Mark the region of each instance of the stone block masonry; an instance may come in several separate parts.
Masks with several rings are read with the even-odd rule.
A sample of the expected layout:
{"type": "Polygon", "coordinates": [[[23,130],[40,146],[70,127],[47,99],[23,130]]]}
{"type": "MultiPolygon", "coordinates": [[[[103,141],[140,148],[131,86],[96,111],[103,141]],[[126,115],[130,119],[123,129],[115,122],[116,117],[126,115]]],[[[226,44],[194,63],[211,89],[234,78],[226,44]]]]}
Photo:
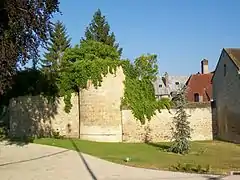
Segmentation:
{"type": "MultiPolygon", "coordinates": [[[[124,95],[124,83],[125,77],[122,68],[118,68],[115,74],[109,74],[105,77],[103,79],[102,85],[96,89],[90,82],[88,88],[81,90],[80,97],[80,115],[79,113],[78,100],[78,95],[72,93],[72,108],[69,114],[64,111],[64,103],[63,98],[59,98],[55,103],[48,103],[44,97],[40,96],[29,96],[19,97],[11,100],[9,107],[10,130],[10,134],[15,137],[34,136],[40,137],[49,136],[54,132],[59,132],[59,134],[68,137],[78,138],[80,132],[80,138],[87,140],[107,142],[141,142],[145,141],[147,133],[151,141],[169,141],[171,137],[171,133],[170,130],[174,113],[173,109],[171,115],[166,109],[152,117],[151,121],[145,125],[141,125],[139,121],[136,120],[130,110],[120,110],[121,99],[124,95]],[[79,125],[79,116],[80,118],[80,128],[79,125]]],[[[187,109],[187,113],[191,115],[189,118],[190,123],[193,130],[192,135],[192,140],[212,140],[212,122],[211,107],[205,107],[203,108],[191,108],[187,109]]]]}
{"type": "MultiPolygon", "coordinates": [[[[131,110],[122,110],[123,136],[123,142],[142,142],[147,141],[158,142],[171,141],[171,130],[173,118],[176,110],[172,109],[169,114],[168,110],[165,109],[161,111],[161,113],[157,112],[145,125],[141,125],[140,121],[137,121],[132,114],[131,110]]],[[[190,126],[192,130],[191,134],[192,140],[213,140],[212,131],[212,122],[211,107],[206,107],[204,108],[190,108],[186,109],[187,114],[191,116],[188,119],[190,126]]]]}
{"type": "Polygon", "coordinates": [[[14,137],[36,136],[39,137],[47,137],[53,134],[53,132],[58,132],[62,135],[69,137],[78,137],[78,114],[77,97],[74,93],[72,96],[71,103],[76,105],[74,105],[69,113],[65,113],[64,108],[64,103],[63,98],[57,99],[55,103],[48,103],[47,99],[41,96],[24,96],[12,99],[9,106],[10,133],[14,137]]]}
{"type": "Polygon", "coordinates": [[[116,74],[108,74],[103,80],[101,87],[95,88],[92,84],[86,89],[82,90],[81,95],[81,107],[80,111],[81,127],[81,139],[100,141],[121,142],[122,140],[121,112],[120,107],[121,103],[121,99],[124,95],[124,82],[125,77],[122,68],[119,68],[116,74]]]}

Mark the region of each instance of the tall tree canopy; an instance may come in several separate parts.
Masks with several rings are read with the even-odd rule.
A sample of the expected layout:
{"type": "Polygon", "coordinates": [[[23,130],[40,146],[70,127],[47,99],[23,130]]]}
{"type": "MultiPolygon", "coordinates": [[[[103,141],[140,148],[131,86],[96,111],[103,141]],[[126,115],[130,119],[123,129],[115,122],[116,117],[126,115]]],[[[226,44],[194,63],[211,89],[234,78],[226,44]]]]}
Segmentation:
{"type": "Polygon", "coordinates": [[[69,47],[70,47],[70,42],[71,40],[67,34],[66,28],[62,22],[58,21],[57,21],[54,26],[54,29],[52,33],[51,34],[50,40],[46,49],[47,51],[44,55],[44,57],[42,61],[42,67],[48,71],[56,71],[60,66],[64,51],[69,47]]]}
{"type": "Polygon", "coordinates": [[[109,45],[116,48],[118,51],[121,56],[122,50],[122,48],[119,48],[119,44],[117,42],[116,44],[115,34],[112,32],[110,32],[110,26],[107,21],[105,16],[103,15],[102,14],[100,9],[98,9],[94,14],[91,22],[89,25],[86,29],[85,34],[85,38],[81,39],[84,40],[92,40],[104,43],[104,44],[109,45]]]}
{"type": "Polygon", "coordinates": [[[0,94],[4,93],[7,87],[11,87],[13,75],[16,73],[18,63],[25,64],[29,59],[35,60],[38,56],[38,48],[40,45],[44,45],[47,40],[52,29],[51,24],[51,19],[54,12],[59,12],[59,0],[2,0],[0,2],[0,67],[0,94]]]}

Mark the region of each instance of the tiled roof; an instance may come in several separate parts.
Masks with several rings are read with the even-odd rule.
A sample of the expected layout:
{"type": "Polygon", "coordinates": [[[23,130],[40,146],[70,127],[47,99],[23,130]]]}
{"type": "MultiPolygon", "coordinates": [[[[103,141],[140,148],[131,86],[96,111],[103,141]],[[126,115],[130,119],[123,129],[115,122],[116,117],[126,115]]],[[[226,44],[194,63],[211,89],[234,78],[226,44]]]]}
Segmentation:
{"type": "Polygon", "coordinates": [[[224,49],[228,54],[237,67],[240,69],[240,48],[224,48],[224,49]]]}
{"type": "Polygon", "coordinates": [[[204,101],[209,101],[211,99],[212,95],[212,86],[211,81],[213,74],[214,73],[210,73],[206,74],[195,74],[191,75],[187,83],[186,82],[187,88],[187,93],[188,99],[189,101],[193,101],[194,93],[199,93],[199,95],[203,96],[204,101]]]}
{"type": "Polygon", "coordinates": [[[154,82],[155,94],[158,95],[163,95],[170,94],[172,92],[176,91],[185,84],[188,78],[188,76],[168,76],[168,86],[165,85],[164,80],[163,81],[164,76],[158,76],[156,81],[154,82]]]}

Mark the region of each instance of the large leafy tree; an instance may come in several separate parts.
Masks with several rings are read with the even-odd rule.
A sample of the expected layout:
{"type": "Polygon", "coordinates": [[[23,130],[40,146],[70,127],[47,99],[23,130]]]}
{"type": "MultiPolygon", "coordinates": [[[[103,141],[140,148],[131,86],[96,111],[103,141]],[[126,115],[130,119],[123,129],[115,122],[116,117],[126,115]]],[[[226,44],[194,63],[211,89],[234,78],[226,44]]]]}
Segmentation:
{"type": "Polygon", "coordinates": [[[44,57],[42,60],[42,63],[43,69],[47,70],[47,72],[55,72],[59,69],[62,59],[63,55],[65,50],[70,47],[70,42],[71,40],[67,34],[66,28],[62,22],[61,21],[57,21],[54,26],[54,29],[52,33],[51,32],[51,37],[49,42],[47,48],[46,47],[47,52],[45,52],[44,57]]]}
{"type": "Polygon", "coordinates": [[[8,87],[11,87],[12,83],[12,78],[16,72],[18,63],[24,64],[30,59],[35,61],[38,57],[38,47],[45,44],[47,42],[50,33],[52,29],[51,24],[51,19],[54,12],[59,12],[59,0],[1,0],[0,3],[0,69],[0,94],[4,93],[8,87]]]}
{"type": "Polygon", "coordinates": [[[158,55],[152,54],[154,55],[148,54],[147,55],[143,55],[137,58],[136,59],[134,63],[135,63],[135,67],[136,69],[137,75],[139,78],[140,79],[145,79],[151,82],[155,81],[158,73],[157,56],[158,55]]]}
{"type": "Polygon", "coordinates": [[[123,106],[128,106],[132,110],[135,117],[143,124],[145,124],[146,120],[150,120],[153,115],[154,115],[156,110],[160,110],[164,108],[170,108],[171,104],[169,99],[165,99],[157,100],[155,97],[153,82],[156,78],[158,70],[157,61],[157,55],[153,54],[146,54],[148,55],[143,55],[135,59],[134,64],[129,64],[128,67],[125,67],[125,72],[126,76],[124,97],[122,103],[123,106]]]}
{"type": "Polygon", "coordinates": [[[91,22],[87,28],[86,29],[85,34],[85,38],[81,39],[84,41],[85,40],[92,40],[104,43],[104,44],[109,45],[117,49],[120,55],[121,55],[122,51],[122,48],[119,48],[119,44],[117,42],[116,44],[115,34],[112,32],[110,32],[110,26],[107,21],[105,16],[103,15],[102,14],[100,9],[98,9],[94,14],[91,22]]]}

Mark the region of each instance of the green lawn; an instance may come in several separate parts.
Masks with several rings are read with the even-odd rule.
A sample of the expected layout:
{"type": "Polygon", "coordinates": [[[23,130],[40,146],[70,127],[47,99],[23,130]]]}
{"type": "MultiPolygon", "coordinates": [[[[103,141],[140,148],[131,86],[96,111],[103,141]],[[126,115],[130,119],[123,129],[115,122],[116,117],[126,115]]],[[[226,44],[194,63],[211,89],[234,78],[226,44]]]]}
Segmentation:
{"type": "Polygon", "coordinates": [[[66,148],[71,149],[85,153],[110,161],[123,164],[127,164],[133,166],[168,170],[172,165],[176,165],[178,163],[185,164],[183,163],[188,163],[197,165],[201,165],[203,167],[210,165],[211,169],[211,173],[224,174],[232,170],[240,170],[240,146],[235,144],[217,141],[213,141],[191,142],[191,152],[187,155],[179,155],[167,152],[162,149],[166,149],[169,143],[148,144],[140,143],[103,143],[86,141],[80,140],[58,139],[53,139],[47,138],[45,139],[38,139],[33,142],[35,143],[42,144],[66,148]],[[124,159],[129,156],[132,159],[128,162],[125,162],[124,159]]]}

